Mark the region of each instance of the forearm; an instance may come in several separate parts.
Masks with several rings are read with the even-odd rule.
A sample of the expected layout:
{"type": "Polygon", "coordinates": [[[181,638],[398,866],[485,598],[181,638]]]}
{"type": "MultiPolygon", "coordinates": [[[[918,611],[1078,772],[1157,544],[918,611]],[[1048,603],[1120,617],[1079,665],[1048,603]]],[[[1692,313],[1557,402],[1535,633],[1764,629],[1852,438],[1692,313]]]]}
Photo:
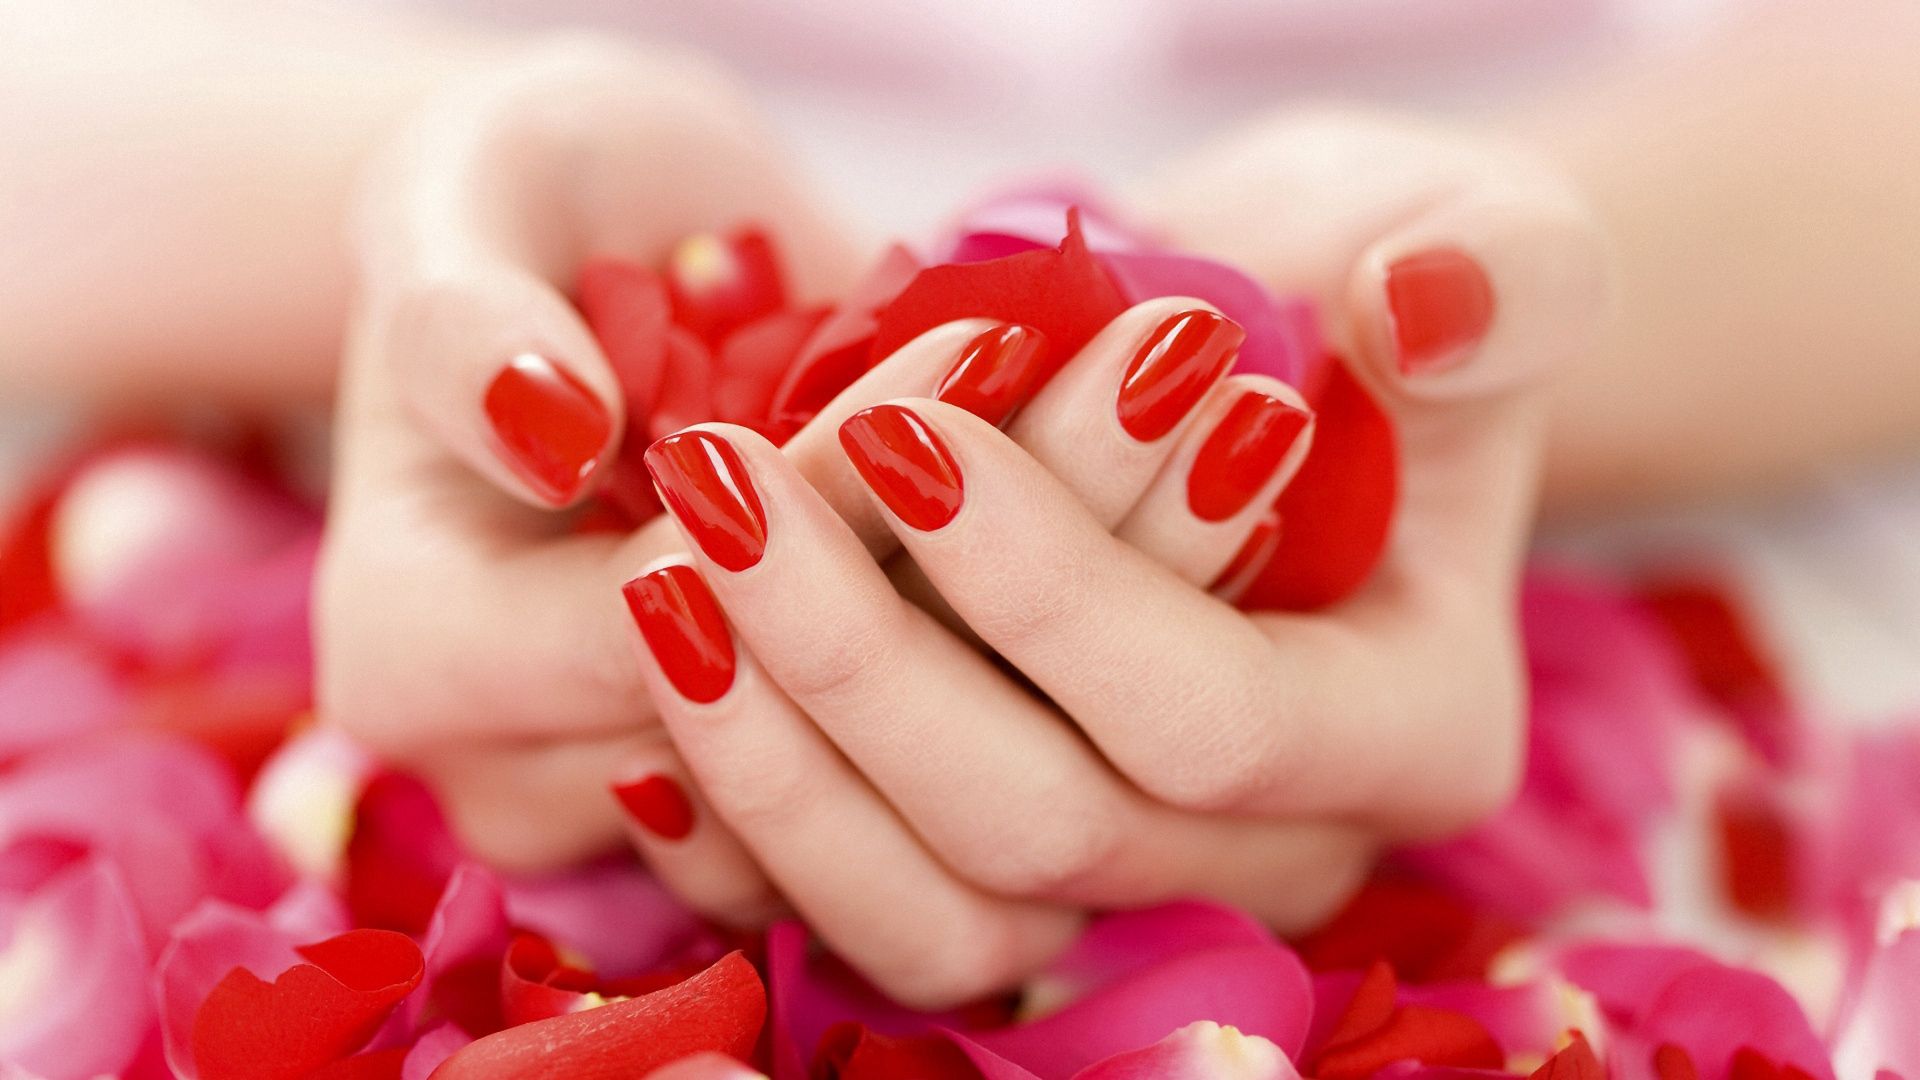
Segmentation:
{"type": "Polygon", "coordinates": [[[1579,511],[1641,501],[1791,484],[1832,463],[1889,457],[1920,448],[1920,124],[1920,7],[1863,0],[1841,10],[1783,11],[1699,55],[1652,68],[1547,108],[1521,123],[1522,137],[1560,161],[1591,198],[1618,247],[1620,314],[1604,344],[1564,386],[1551,448],[1547,496],[1550,511],[1579,511]]]}
{"type": "Polygon", "coordinates": [[[323,397],[331,387],[348,284],[343,218],[361,158],[435,82],[484,54],[485,46],[426,26],[345,10],[235,3],[49,3],[10,4],[0,18],[0,36],[16,59],[0,69],[0,126],[10,142],[0,161],[0,304],[0,400],[218,400],[254,405],[323,397]]]}

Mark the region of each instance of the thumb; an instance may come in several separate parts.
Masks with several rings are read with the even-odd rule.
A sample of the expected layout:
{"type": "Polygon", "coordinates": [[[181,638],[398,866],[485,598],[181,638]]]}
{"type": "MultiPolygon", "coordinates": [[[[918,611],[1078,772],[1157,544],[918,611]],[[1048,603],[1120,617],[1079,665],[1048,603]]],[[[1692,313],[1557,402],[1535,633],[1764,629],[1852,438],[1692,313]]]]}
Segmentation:
{"type": "MultiPolygon", "coordinates": [[[[1316,298],[1330,341],[1393,424],[1400,489],[1381,578],[1407,566],[1456,568],[1480,583],[1514,572],[1531,518],[1548,389],[1555,373],[1592,344],[1608,305],[1607,257],[1599,231],[1579,199],[1552,172],[1505,147],[1389,118],[1339,112],[1282,116],[1184,162],[1153,196],[1163,224],[1186,243],[1237,262],[1281,288],[1316,298]]],[[[1318,451],[1338,453],[1337,425],[1324,409],[1318,451]]],[[[1312,458],[1292,487],[1302,489],[1312,458]]]]}
{"type": "Polygon", "coordinates": [[[1388,558],[1416,554],[1424,562],[1458,567],[1478,582],[1511,574],[1519,562],[1534,509],[1549,392],[1557,374],[1592,346],[1608,305],[1604,250],[1596,227],[1577,202],[1556,186],[1532,175],[1488,175],[1372,241],[1349,270],[1343,315],[1357,373],[1392,418],[1400,445],[1401,499],[1388,558]]]}

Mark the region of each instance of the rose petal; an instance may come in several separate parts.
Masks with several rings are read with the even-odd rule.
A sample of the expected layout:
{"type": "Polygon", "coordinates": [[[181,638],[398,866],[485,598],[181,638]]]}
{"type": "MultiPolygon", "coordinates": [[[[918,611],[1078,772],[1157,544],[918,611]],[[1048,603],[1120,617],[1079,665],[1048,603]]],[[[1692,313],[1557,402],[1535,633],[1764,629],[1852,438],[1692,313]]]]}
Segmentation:
{"type": "Polygon", "coordinates": [[[419,949],[409,937],[389,931],[358,929],[295,950],[303,960],[279,972],[271,984],[243,966],[231,970],[214,988],[195,1015],[191,1039],[193,1059],[201,1079],[297,1077],[350,1055],[365,1044],[384,1022],[389,1012],[419,984],[425,970],[419,949]]]}
{"type": "Polygon", "coordinates": [[[0,951],[0,1059],[49,1076],[85,1077],[118,1074],[138,1053],[153,1021],[153,1006],[147,991],[147,953],[138,919],[124,883],[109,863],[92,858],[65,871],[34,893],[15,917],[5,948],[0,951]]]}
{"type": "Polygon", "coordinates": [[[1329,606],[1352,594],[1366,582],[1384,551],[1397,499],[1399,447],[1390,419],[1339,358],[1327,357],[1307,369],[1298,387],[1317,413],[1314,442],[1308,457],[1279,500],[1280,527],[1277,548],[1240,598],[1241,606],[1251,609],[1313,610],[1329,606]]]}
{"type": "Polygon", "coordinates": [[[809,1076],[838,1080],[890,1080],[910,1076],[918,1080],[980,1080],[981,1072],[961,1049],[943,1035],[890,1036],[874,1032],[855,1022],[846,1022],[829,1029],[815,1050],[809,1076]]]}
{"type": "Polygon", "coordinates": [[[1289,1059],[1273,1042],[1207,1021],[1199,1021],[1178,1030],[1151,1046],[1117,1054],[1078,1072],[1073,1080],[1298,1080],[1300,1074],[1289,1059]]]}
{"type": "Polygon", "coordinates": [[[1863,1080],[1887,1069],[1908,1076],[1920,1076],[1920,1024],[1915,1023],[1914,1010],[1920,1002],[1920,926],[1916,925],[1915,912],[1920,910],[1920,885],[1908,882],[1892,891],[1883,906],[1881,936],[1859,979],[1856,995],[1843,1020],[1834,1060],[1839,1075],[1850,1080],[1863,1080]]]}
{"type": "Polygon", "coordinates": [[[366,784],[379,769],[373,757],[336,728],[314,727],[286,742],[265,764],[249,790],[245,812],[253,826],[298,873],[309,879],[337,884],[344,877],[347,846],[355,827],[356,809],[366,784]]]}
{"type": "Polygon", "coordinates": [[[1307,974],[1289,949],[1275,944],[1203,948],[1132,973],[1092,991],[1051,1017],[1005,1029],[970,1033],[970,1037],[989,1050],[1040,1075],[1067,1075],[1113,1054],[1152,1043],[1171,1031],[1198,1020],[1211,1019],[1272,1041],[1291,1054],[1303,1044],[1313,1003],[1307,974]]]}
{"type": "Polygon", "coordinates": [[[1310,354],[1303,350],[1318,340],[1296,340],[1297,320],[1283,315],[1280,303],[1271,291],[1240,270],[1223,263],[1194,256],[1160,253],[1104,254],[1099,258],[1130,305],[1161,296],[1193,296],[1211,303],[1247,331],[1234,366],[1236,372],[1266,375],[1295,387],[1301,382],[1310,354]]]}
{"type": "Polygon", "coordinates": [[[905,247],[896,245],[887,250],[877,264],[864,275],[860,284],[818,326],[782,377],[769,404],[769,421],[779,430],[796,430],[881,359],[873,350],[879,312],[893,301],[921,269],[918,259],[905,247]]]}
{"type": "Polygon", "coordinates": [[[426,1080],[450,1056],[474,1041],[473,1037],[452,1023],[443,1023],[431,1029],[421,1036],[407,1053],[401,1071],[401,1080],[426,1080]]]}
{"type": "Polygon", "coordinates": [[[357,925],[417,934],[423,933],[455,868],[464,858],[432,793],[418,779],[390,770],[373,776],[363,787],[356,808],[354,829],[347,847],[346,900],[357,925]]]}
{"type": "Polygon", "coordinates": [[[1108,274],[1088,249],[1074,215],[1070,211],[1066,235],[1058,249],[1042,249],[978,263],[938,265],[923,269],[879,315],[872,354],[883,358],[925,331],[955,319],[981,317],[1025,324],[1045,333],[1053,355],[1064,361],[1072,356],[1127,305],[1108,274]]]}
{"type": "Polygon", "coordinates": [[[786,296],[779,260],[769,236],[756,228],[743,228],[726,235],[698,234],[683,239],[670,254],[664,274],[676,324],[690,331],[712,347],[737,328],[786,306],[786,296]]]}
{"type": "Polygon", "coordinates": [[[648,1071],[698,1052],[712,1051],[743,1059],[751,1056],[765,1017],[765,992],[756,973],[739,953],[734,953],[692,978],[656,993],[501,1031],[477,1041],[452,1055],[433,1075],[436,1080],[507,1080],[561,1076],[590,1080],[645,1076],[648,1071]]]}
{"type": "Polygon", "coordinates": [[[630,423],[637,425],[651,412],[665,374],[666,339],[671,317],[671,306],[663,278],[640,264],[600,256],[586,261],[579,272],[576,288],[576,304],[619,381],[630,423]]]}
{"type": "Polygon", "coordinates": [[[727,336],[716,355],[715,376],[711,391],[709,419],[748,426],[776,434],[772,421],[774,396],[803,345],[809,341],[828,314],[824,308],[775,312],[744,325],[727,336]]]}
{"type": "Polygon", "coordinates": [[[596,971],[618,977],[646,972],[691,961],[704,965],[726,952],[720,935],[671,896],[658,882],[630,859],[594,864],[557,874],[504,880],[510,923],[539,934],[584,957],[596,971]]]}
{"type": "Polygon", "coordinates": [[[713,1053],[702,1053],[663,1066],[648,1074],[645,1080],[767,1080],[763,1074],[725,1055],[713,1053]]]}

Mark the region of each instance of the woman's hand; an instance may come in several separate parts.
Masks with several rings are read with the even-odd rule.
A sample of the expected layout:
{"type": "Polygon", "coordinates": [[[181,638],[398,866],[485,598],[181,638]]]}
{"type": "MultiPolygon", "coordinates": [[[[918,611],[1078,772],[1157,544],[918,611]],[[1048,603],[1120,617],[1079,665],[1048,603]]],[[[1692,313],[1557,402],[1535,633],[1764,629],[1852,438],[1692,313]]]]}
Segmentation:
{"type": "Polygon", "coordinates": [[[626,426],[615,375],[561,289],[587,255],[614,254],[658,264],[680,237],[747,219],[766,224],[793,259],[802,291],[837,288],[848,247],[788,173],[737,94],[718,74],[688,61],[577,37],[543,43],[443,86],[366,176],[357,236],[360,274],[338,412],[336,477],[316,601],[321,715],[434,783],[461,834],[480,854],[510,866],[555,865],[621,841],[621,815],[606,786],[625,757],[661,737],[627,651],[625,626],[608,601],[634,565],[678,545],[664,519],[628,537],[572,535],[569,508],[593,492],[626,426]]]}
{"type": "Polygon", "coordinates": [[[656,700],[705,802],[682,837],[644,840],[650,859],[698,907],[706,898],[679,871],[704,864],[705,830],[744,851],[837,949],[893,994],[918,1003],[946,1003],[1015,982],[1070,938],[1081,910],[1202,892],[1244,904],[1283,927],[1310,925],[1360,878],[1376,843],[1457,829],[1503,803],[1519,773],[1524,693],[1512,603],[1539,467],[1543,374],[1589,339],[1602,303],[1598,247],[1575,203],[1536,173],[1495,156],[1364,122],[1283,127],[1229,164],[1195,167],[1270,246],[1235,253],[1324,301],[1336,340],[1393,416],[1402,444],[1403,499],[1386,561],[1361,595],[1316,614],[1240,613],[1205,591],[1254,531],[1307,444],[1290,390],[1264,380],[1222,376],[1220,323],[1188,301],[1143,304],[1107,330],[1002,433],[962,410],[920,398],[862,410],[840,429],[849,460],[838,473],[806,478],[746,430],[707,424],[656,446],[649,463],[694,555],[652,566],[628,587],[656,700]],[[870,523],[820,498],[850,483],[870,489],[880,520],[998,664],[898,595],[877,563],[870,523]]]}

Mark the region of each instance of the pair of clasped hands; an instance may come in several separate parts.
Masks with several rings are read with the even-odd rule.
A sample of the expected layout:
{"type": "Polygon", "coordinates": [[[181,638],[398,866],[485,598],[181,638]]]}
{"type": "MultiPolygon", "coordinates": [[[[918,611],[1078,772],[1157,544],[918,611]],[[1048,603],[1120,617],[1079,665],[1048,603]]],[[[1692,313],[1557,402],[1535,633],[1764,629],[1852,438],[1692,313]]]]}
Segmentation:
{"type": "Polygon", "coordinates": [[[1546,171],[1495,147],[1381,118],[1326,113],[1278,117],[1171,168],[1131,209],[1181,247],[1217,256],[1320,303],[1329,336],[1395,420],[1402,453],[1400,502],[1386,558],[1363,592],[1321,613],[1245,613],[1210,591],[1311,448],[1314,419],[1298,392],[1267,377],[1228,374],[1240,329],[1196,299],[1157,298],[1125,311],[1075,356],[1040,359],[1047,344],[1025,329],[972,319],[935,328],[888,357],[781,448],[738,426],[701,424],[655,443],[645,458],[668,512],[629,535],[579,534],[567,512],[593,493],[626,423],[614,374],[563,291],[584,257],[610,253],[658,264],[681,236],[746,220],[773,231],[802,291],[826,298],[849,283],[863,256],[792,177],[730,83],[691,61],[574,40],[543,47],[439,94],[370,169],[357,227],[362,285],[349,334],[331,515],[318,595],[322,715],[433,784],[469,847],[509,869],[549,868],[631,842],[666,885],[702,914],[740,926],[796,914],[879,987],[909,1004],[945,1005],[1015,985],[1069,942],[1088,912],[1201,894],[1241,905],[1284,930],[1311,926],[1350,893],[1383,845],[1459,829],[1501,805],[1515,784],[1525,737],[1514,593],[1533,511],[1550,372],[1588,343],[1603,307],[1600,245],[1583,207],[1546,171]]]}

